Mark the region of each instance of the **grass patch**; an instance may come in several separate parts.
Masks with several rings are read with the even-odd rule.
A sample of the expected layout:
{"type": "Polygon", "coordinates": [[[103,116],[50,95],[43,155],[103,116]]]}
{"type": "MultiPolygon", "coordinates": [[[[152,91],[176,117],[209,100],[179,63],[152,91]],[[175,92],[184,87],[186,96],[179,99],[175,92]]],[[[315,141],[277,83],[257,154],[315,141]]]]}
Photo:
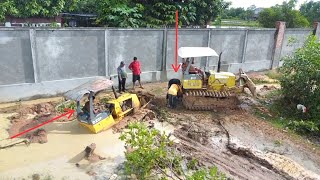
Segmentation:
{"type": "Polygon", "coordinates": [[[279,70],[271,70],[265,73],[265,75],[269,77],[271,79],[279,80],[281,78],[282,74],[279,72],[277,71],[279,70]]]}
{"type": "Polygon", "coordinates": [[[254,84],[270,84],[274,82],[266,81],[268,80],[258,79],[251,79],[254,84]]]}
{"type": "Polygon", "coordinates": [[[152,90],[153,94],[158,95],[163,94],[163,89],[164,88],[158,87],[152,90]]]}
{"type": "Polygon", "coordinates": [[[281,96],[281,90],[279,89],[274,90],[270,91],[268,94],[267,93],[265,97],[268,99],[272,99],[277,98],[281,96]]]}

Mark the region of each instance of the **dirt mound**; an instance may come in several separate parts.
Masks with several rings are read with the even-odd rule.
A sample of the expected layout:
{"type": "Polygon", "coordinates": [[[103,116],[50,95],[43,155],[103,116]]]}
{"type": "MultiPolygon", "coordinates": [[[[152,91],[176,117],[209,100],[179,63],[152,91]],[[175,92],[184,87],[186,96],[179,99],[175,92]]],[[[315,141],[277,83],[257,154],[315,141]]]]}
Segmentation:
{"type": "MultiPolygon", "coordinates": [[[[33,119],[20,119],[19,121],[13,122],[9,130],[9,135],[12,136],[22,132],[36,126],[45,122],[54,117],[54,115],[44,115],[40,117],[36,117],[33,119]]],[[[21,136],[24,137],[26,136],[21,136]]]]}
{"type": "Polygon", "coordinates": [[[47,138],[47,134],[45,130],[43,129],[39,129],[35,131],[31,134],[27,134],[26,137],[28,140],[29,138],[29,142],[34,143],[38,143],[42,144],[47,142],[48,141],[47,138]]]}

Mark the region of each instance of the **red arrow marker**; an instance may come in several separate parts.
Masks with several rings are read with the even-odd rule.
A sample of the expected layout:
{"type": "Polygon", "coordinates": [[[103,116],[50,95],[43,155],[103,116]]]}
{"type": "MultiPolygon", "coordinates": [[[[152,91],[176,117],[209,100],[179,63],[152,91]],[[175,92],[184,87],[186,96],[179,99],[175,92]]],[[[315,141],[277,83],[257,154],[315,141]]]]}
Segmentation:
{"type": "Polygon", "coordinates": [[[68,119],[72,116],[75,110],[71,110],[73,109],[70,110],[67,112],[61,115],[54,118],[43,123],[33,127],[29,129],[18,134],[11,137],[9,138],[11,139],[15,138],[24,134],[40,127],[44,125],[52,122],[59,119],[60,118],[64,116],[67,116],[68,114],[68,119]]]}
{"type": "Polygon", "coordinates": [[[172,64],[172,67],[176,73],[178,71],[181,65],[179,64],[178,66],[178,10],[176,10],[176,35],[175,50],[175,64],[172,64]]]}

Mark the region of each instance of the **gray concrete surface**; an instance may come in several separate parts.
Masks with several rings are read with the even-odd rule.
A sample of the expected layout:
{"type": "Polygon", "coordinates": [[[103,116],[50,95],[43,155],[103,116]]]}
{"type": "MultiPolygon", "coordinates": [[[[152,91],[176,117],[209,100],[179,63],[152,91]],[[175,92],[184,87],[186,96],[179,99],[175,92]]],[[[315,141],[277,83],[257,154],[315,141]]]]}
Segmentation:
{"type": "Polygon", "coordinates": [[[129,66],[133,59],[133,57],[137,57],[140,61],[142,66],[141,69],[143,71],[160,71],[162,66],[163,30],[124,30],[120,31],[114,30],[109,31],[108,44],[109,49],[108,52],[109,67],[110,69],[109,74],[116,74],[116,69],[119,65],[122,60],[129,66]]]}
{"type": "MultiPolygon", "coordinates": [[[[142,73],[141,77],[143,82],[167,81],[172,78],[181,78],[181,71],[175,73],[170,66],[174,61],[175,37],[175,29],[114,29],[96,28],[88,29],[84,28],[52,29],[30,29],[0,28],[0,102],[5,102],[31,98],[37,96],[53,96],[67,91],[97,76],[115,76],[115,85],[117,86],[116,68],[121,61],[126,61],[127,67],[135,55],[142,63],[142,73]]],[[[179,29],[179,47],[186,46],[208,46],[214,49],[219,53],[223,50],[222,61],[222,70],[237,73],[240,67],[247,71],[256,71],[265,70],[271,67],[274,44],[275,29],[179,29]]],[[[284,43],[282,44],[281,57],[289,54],[302,45],[306,36],[312,31],[308,29],[286,29],[284,43]],[[293,41],[293,45],[288,45],[293,41]]],[[[208,64],[211,70],[216,68],[218,57],[212,58],[202,58],[196,61],[196,65],[202,67],[208,64]]],[[[131,86],[132,77],[130,73],[127,82],[131,86]]]]}
{"type": "Polygon", "coordinates": [[[284,38],[284,42],[282,47],[281,56],[282,57],[289,55],[291,55],[294,51],[295,50],[300,47],[303,46],[304,42],[306,39],[306,37],[312,33],[312,29],[286,29],[284,38]]]}
{"type": "Polygon", "coordinates": [[[36,53],[39,72],[39,77],[40,81],[47,81],[67,79],[105,75],[105,64],[104,60],[105,56],[104,52],[104,31],[91,31],[87,30],[79,31],[49,31],[41,30],[36,32],[36,44],[37,48],[36,53]]]}
{"type": "MultiPolygon", "coordinates": [[[[0,85],[12,84],[29,83],[34,82],[33,65],[31,53],[31,50],[29,34],[29,30],[25,30],[23,31],[0,31],[0,85]]],[[[0,90],[1,93],[1,87],[0,90]]]]}

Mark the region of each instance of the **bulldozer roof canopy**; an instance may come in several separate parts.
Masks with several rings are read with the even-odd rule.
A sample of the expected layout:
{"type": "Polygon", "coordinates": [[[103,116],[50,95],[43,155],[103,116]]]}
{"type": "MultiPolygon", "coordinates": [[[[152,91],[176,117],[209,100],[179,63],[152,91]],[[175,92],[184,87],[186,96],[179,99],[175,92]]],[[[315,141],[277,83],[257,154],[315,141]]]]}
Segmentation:
{"type": "Polygon", "coordinates": [[[93,92],[95,94],[103,90],[109,89],[112,87],[113,83],[114,82],[110,80],[105,77],[98,77],[94,79],[77,87],[76,88],[65,93],[64,95],[69,101],[70,99],[73,100],[80,101],[82,97],[86,94],[88,94],[91,92],[93,92]]]}
{"type": "Polygon", "coordinates": [[[218,56],[218,54],[214,50],[209,47],[180,47],[178,51],[178,53],[179,57],[183,58],[198,57],[203,57],[214,56],[218,56]]]}

